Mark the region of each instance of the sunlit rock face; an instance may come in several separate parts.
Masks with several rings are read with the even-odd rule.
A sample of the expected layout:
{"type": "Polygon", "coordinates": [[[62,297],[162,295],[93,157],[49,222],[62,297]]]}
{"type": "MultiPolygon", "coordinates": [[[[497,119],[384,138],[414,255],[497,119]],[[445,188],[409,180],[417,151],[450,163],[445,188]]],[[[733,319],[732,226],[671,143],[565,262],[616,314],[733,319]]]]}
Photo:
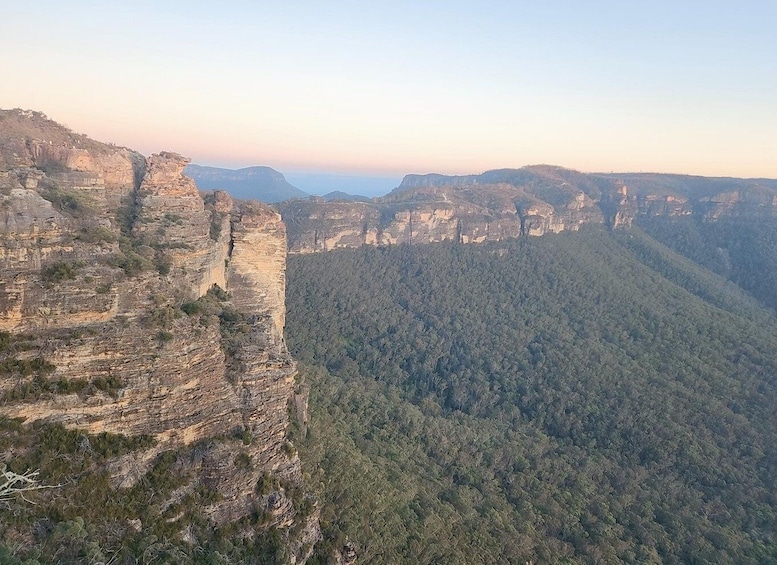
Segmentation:
{"type": "Polygon", "coordinates": [[[99,205],[116,206],[136,188],[144,172],[145,158],[140,154],[129,149],[98,142],[83,135],[77,134],[49,119],[40,112],[21,110],[2,110],[0,114],[0,170],[23,170],[27,168],[35,168],[46,173],[49,180],[55,182],[61,189],[75,189],[87,194],[99,205]]]}
{"type": "Polygon", "coordinates": [[[133,236],[157,247],[162,247],[179,279],[186,282],[192,297],[201,296],[214,284],[226,289],[226,275],[225,262],[229,258],[230,234],[226,220],[233,203],[225,192],[212,199],[223,210],[207,209],[205,203],[192,180],[183,175],[183,169],[190,160],[177,154],[168,152],[150,156],[147,160],[146,173],[138,191],[136,205],[137,214],[133,226],[133,236]]]}
{"type": "Polygon", "coordinates": [[[611,229],[628,229],[639,216],[697,216],[706,222],[729,216],[773,215],[777,205],[777,181],[765,179],[727,179],[651,174],[588,174],[545,165],[491,171],[478,175],[456,176],[436,175],[407,175],[399,187],[386,196],[366,202],[328,201],[323,199],[291,200],[278,205],[288,229],[289,252],[306,253],[370,245],[413,244],[453,241],[473,243],[578,230],[587,224],[603,224],[611,229]]]}
{"type": "Polygon", "coordinates": [[[289,231],[289,250],[293,253],[304,253],[365,245],[413,244],[452,241],[475,243],[578,229],[585,223],[603,223],[605,218],[596,201],[580,189],[572,186],[564,186],[542,198],[526,186],[512,183],[510,177],[447,177],[440,175],[409,175],[397,189],[387,196],[374,199],[370,203],[344,201],[294,200],[279,205],[289,231]]]}
{"type": "MultiPolygon", "coordinates": [[[[191,464],[193,487],[200,483],[220,492],[220,501],[202,510],[217,524],[235,521],[263,509],[269,515],[267,527],[295,527],[297,512],[283,485],[301,485],[302,475],[296,451],[286,439],[296,368],[284,344],[286,229],[279,214],[263,204],[235,201],[220,190],[203,196],[182,172],[189,159],[168,151],[145,158],[132,151],[88,140],[34,112],[4,111],[0,113],[0,330],[24,345],[11,353],[21,359],[44,359],[50,367],[46,379],[82,383],[75,392],[24,397],[18,390],[33,375],[0,375],[0,415],[32,421],[48,420],[87,431],[154,436],[157,445],[111,463],[115,484],[126,487],[140,479],[160,452],[198,444],[198,456],[191,464]],[[274,490],[257,494],[256,484],[266,472],[277,479],[274,490]],[[194,303],[213,288],[219,289],[206,312],[194,303]],[[234,463],[238,451],[252,463],[238,470],[234,463]]],[[[319,534],[316,517],[306,517],[289,552],[294,555],[319,534]]]]}
{"type": "Polygon", "coordinates": [[[268,316],[272,321],[274,330],[270,338],[272,343],[282,350],[283,330],[285,323],[285,277],[286,255],[286,228],[279,213],[268,206],[257,202],[242,202],[234,211],[232,225],[231,254],[228,271],[232,286],[233,301],[240,310],[268,316]]]}

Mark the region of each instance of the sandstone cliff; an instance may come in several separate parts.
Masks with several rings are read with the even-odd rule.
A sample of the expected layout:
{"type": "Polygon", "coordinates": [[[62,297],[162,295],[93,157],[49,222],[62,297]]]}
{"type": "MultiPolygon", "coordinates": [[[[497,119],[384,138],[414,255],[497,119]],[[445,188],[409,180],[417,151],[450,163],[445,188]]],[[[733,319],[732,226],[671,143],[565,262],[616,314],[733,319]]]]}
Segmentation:
{"type": "Polygon", "coordinates": [[[30,167],[45,172],[49,180],[64,189],[73,189],[90,198],[97,204],[115,206],[135,189],[144,173],[145,159],[137,152],[92,140],[85,136],[74,133],[49,119],[40,112],[15,110],[11,111],[0,111],[0,170],[20,169],[30,167]]]}
{"type": "Polygon", "coordinates": [[[611,228],[629,228],[638,217],[652,215],[697,215],[705,221],[731,215],[774,215],[777,208],[777,181],[765,179],[725,179],[670,175],[634,174],[617,175],[587,174],[552,166],[533,166],[520,169],[505,169],[467,176],[407,175],[400,186],[387,196],[364,202],[330,201],[318,198],[284,202],[279,206],[288,229],[289,252],[306,253],[366,245],[411,244],[443,241],[478,242],[580,229],[584,224],[603,224],[611,228]]]}
{"type": "Polygon", "coordinates": [[[400,187],[387,196],[367,202],[326,201],[319,199],[305,201],[295,200],[283,203],[279,206],[289,231],[289,250],[293,253],[304,253],[365,245],[409,244],[448,241],[471,243],[579,229],[581,225],[593,222],[603,224],[605,217],[596,200],[581,188],[557,179],[544,179],[544,185],[537,182],[543,176],[532,173],[517,178],[507,175],[486,175],[466,177],[446,177],[441,175],[407,176],[400,187]]]}
{"type": "Polygon", "coordinates": [[[315,514],[302,514],[290,492],[299,490],[302,478],[299,459],[287,436],[296,369],[283,341],[286,233],[279,214],[263,204],[234,202],[226,193],[216,192],[203,199],[192,181],[181,173],[188,160],[171,152],[144,158],[133,151],[93,142],[33,112],[1,111],[0,116],[0,330],[7,339],[22,343],[0,376],[0,416],[23,418],[25,422],[54,421],[91,432],[154,436],[155,446],[112,462],[114,484],[128,487],[141,478],[160,452],[206,442],[191,465],[191,489],[200,483],[220,494],[204,511],[215,526],[237,521],[258,513],[267,514],[262,527],[286,530],[291,558],[302,562],[318,532],[315,514]],[[237,454],[250,465],[235,466],[237,454]]]}

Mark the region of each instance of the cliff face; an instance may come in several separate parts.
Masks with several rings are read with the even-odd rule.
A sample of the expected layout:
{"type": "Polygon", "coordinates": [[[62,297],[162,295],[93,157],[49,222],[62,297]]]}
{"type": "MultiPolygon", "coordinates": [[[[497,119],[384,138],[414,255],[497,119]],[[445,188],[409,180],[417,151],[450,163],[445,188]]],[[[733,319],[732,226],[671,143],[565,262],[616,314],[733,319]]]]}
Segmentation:
{"type": "Polygon", "coordinates": [[[471,243],[579,229],[585,223],[602,223],[606,220],[596,200],[577,186],[535,186],[540,175],[532,174],[526,179],[515,179],[508,176],[446,177],[441,175],[407,176],[401,186],[390,194],[367,203],[317,200],[284,202],[279,206],[289,231],[289,250],[293,253],[323,251],[343,247],[448,241],[471,243]]]}
{"type": "Polygon", "coordinates": [[[189,160],[175,153],[162,153],[148,158],[147,172],[136,195],[136,216],[133,220],[132,234],[135,239],[147,242],[163,252],[170,268],[174,269],[180,283],[185,283],[189,289],[189,295],[196,298],[203,295],[215,284],[223,288],[227,287],[227,275],[225,263],[228,259],[231,236],[227,219],[232,210],[232,201],[224,192],[212,197],[214,204],[220,202],[220,211],[207,208],[193,181],[182,174],[185,166],[189,160]]]}
{"type": "Polygon", "coordinates": [[[533,166],[520,169],[504,169],[469,176],[407,175],[399,187],[387,196],[367,202],[326,201],[322,199],[294,200],[279,205],[288,228],[289,252],[305,253],[365,245],[384,245],[398,243],[426,243],[451,240],[467,243],[579,229],[584,224],[604,224],[611,228],[628,228],[639,216],[654,215],[682,216],[694,214],[707,221],[730,215],[774,215],[777,208],[777,181],[762,179],[721,179],[672,175],[635,174],[619,175],[585,174],[557,167],[533,166]]]}
{"type": "Polygon", "coordinates": [[[280,214],[266,206],[255,202],[243,203],[233,216],[231,241],[232,251],[228,270],[233,289],[233,302],[238,309],[266,316],[272,321],[269,338],[273,348],[278,351],[285,351],[283,340],[283,331],[285,324],[285,272],[286,250],[286,230],[280,214]]]}
{"type": "Polygon", "coordinates": [[[286,436],[289,420],[287,406],[293,398],[295,366],[283,342],[286,234],[279,214],[259,203],[235,204],[226,193],[216,192],[203,199],[192,181],[181,174],[188,160],[171,152],[144,158],[131,151],[97,143],[76,135],[33,112],[0,112],[0,330],[25,343],[15,358],[46,371],[6,371],[0,374],[0,416],[60,422],[86,431],[154,436],[155,446],[113,462],[114,483],[127,487],[140,479],[160,452],[206,442],[192,468],[192,489],[199,483],[219,492],[219,500],[204,510],[215,526],[265,512],[265,527],[289,528],[300,523],[289,543],[293,558],[304,561],[303,544],[316,540],[316,516],[301,516],[287,489],[301,486],[300,462],[286,436]],[[257,484],[263,476],[273,477],[272,488],[257,492],[257,484]],[[251,464],[235,467],[237,453],[251,464]]]}
{"type": "MultiPolygon", "coordinates": [[[[136,187],[144,173],[145,158],[137,152],[92,140],[83,135],[77,134],[48,119],[39,112],[15,110],[0,112],[0,170],[35,168],[46,173],[48,180],[57,184],[60,188],[77,190],[93,199],[94,203],[114,207],[136,187]]],[[[39,173],[33,171],[33,177],[39,173]]]]}

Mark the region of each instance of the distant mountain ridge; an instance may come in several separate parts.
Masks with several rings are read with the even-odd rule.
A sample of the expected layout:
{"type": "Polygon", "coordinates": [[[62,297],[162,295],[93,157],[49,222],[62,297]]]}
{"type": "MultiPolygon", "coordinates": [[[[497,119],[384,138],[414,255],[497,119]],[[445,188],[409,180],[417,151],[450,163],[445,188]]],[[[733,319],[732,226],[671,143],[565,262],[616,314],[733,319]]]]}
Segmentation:
{"type": "Polygon", "coordinates": [[[750,217],[777,217],[777,179],[712,178],[686,175],[639,173],[612,174],[586,173],[549,165],[535,165],[516,169],[499,169],[475,175],[448,176],[439,174],[407,175],[398,187],[385,196],[365,202],[325,201],[321,199],[285,202],[279,206],[288,227],[289,249],[291,253],[304,253],[367,245],[453,241],[473,243],[580,229],[584,224],[603,224],[609,228],[630,227],[636,218],[658,216],[695,216],[702,220],[715,220],[725,216],[750,217]]]}
{"type": "Polygon", "coordinates": [[[401,177],[391,177],[360,174],[355,172],[351,174],[287,172],[286,176],[292,184],[311,194],[322,195],[329,199],[330,193],[341,193],[351,197],[356,196],[367,198],[384,195],[397,187],[401,181],[401,177]]]}
{"type": "Polygon", "coordinates": [[[333,191],[323,195],[323,198],[328,201],[339,200],[346,200],[362,202],[369,202],[371,198],[363,196],[356,194],[352,194],[341,191],[333,191]]]}
{"type": "Polygon", "coordinates": [[[185,167],[184,173],[193,179],[200,190],[224,190],[236,198],[247,199],[255,199],[267,203],[275,203],[294,198],[307,198],[308,194],[287,182],[283,174],[276,170],[265,166],[255,166],[233,170],[222,168],[190,164],[185,167]]]}
{"type": "Polygon", "coordinates": [[[492,170],[480,174],[464,175],[445,175],[436,173],[422,174],[409,174],[404,177],[401,184],[391,193],[396,194],[413,188],[443,186],[469,186],[506,183],[517,186],[529,184],[540,178],[550,181],[555,180],[575,185],[588,194],[606,189],[614,181],[628,186],[631,194],[638,195],[656,194],[682,196],[690,198],[708,196],[731,190],[756,189],[777,190],[777,179],[757,178],[713,177],[665,173],[584,173],[563,167],[548,165],[531,165],[520,168],[508,168],[492,170]]]}
{"type": "Polygon", "coordinates": [[[715,196],[722,193],[741,190],[757,192],[768,192],[777,191],[777,179],[759,178],[709,177],[690,175],[649,173],[612,173],[599,175],[607,178],[618,179],[627,185],[634,194],[649,194],[680,195],[690,198],[699,198],[715,196]]]}

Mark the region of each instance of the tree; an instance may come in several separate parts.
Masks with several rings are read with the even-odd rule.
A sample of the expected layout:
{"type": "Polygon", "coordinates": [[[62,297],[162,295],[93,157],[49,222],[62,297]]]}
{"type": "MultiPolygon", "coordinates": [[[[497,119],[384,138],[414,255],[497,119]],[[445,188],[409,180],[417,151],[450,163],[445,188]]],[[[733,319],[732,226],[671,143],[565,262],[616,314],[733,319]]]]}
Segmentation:
{"type": "MultiPolygon", "coordinates": [[[[19,474],[7,469],[3,465],[2,471],[0,471],[1,480],[5,482],[0,483],[0,501],[8,500],[18,493],[23,493],[30,491],[39,490],[50,488],[55,488],[60,485],[45,485],[39,484],[38,479],[39,471],[26,470],[23,474],[19,474]]],[[[25,501],[24,494],[20,495],[25,501]]]]}

